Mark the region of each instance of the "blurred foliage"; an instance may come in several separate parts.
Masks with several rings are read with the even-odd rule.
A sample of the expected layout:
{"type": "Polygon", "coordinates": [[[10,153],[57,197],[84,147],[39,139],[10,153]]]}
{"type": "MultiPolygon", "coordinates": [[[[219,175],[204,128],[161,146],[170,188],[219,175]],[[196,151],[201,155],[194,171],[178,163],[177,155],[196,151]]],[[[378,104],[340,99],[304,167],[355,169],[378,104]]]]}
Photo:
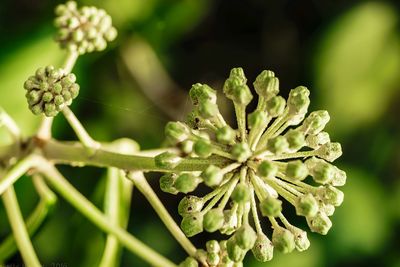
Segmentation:
{"type": "MultiPolygon", "coordinates": [[[[310,234],[311,246],[307,252],[284,255],[277,254],[269,266],[317,267],[322,266],[400,266],[400,42],[398,1],[321,1],[205,0],[119,0],[83,0],[80,4],[92,4],[104,8],[111,14],[120,35],[107,51],[81,57],[75,69],[83,91],[71,107],[92,135],[98,140],[107,141],[124,136],[137,140],[143,148],[153,148],[162,144],[164,123],[170,119],[182,119],[187,101],[181,93],[196,82],[207,82],[215,86],[221,85],[231,67],[243,66],[250,81],[263,69],[272,68],[280,79],[283,93],[299,84],[310,86],[312,107],[329,110],[331,117],[329,132],[344,145],[344,156],[339,163],[348,173],[348,182],[344,188],[345,202],[334,215],[332,231],[326,237],[310,234]]],[[[37,67],[49,64],[60,65],[65,54],[51,40],[54,31],[51,27],[55,2],[51,1],[7,1],[0,2],[0,103],[15,119],[26,135],[32,134],[39,121],[27,109],[22,86],[24,81],[37,67]]],[[[34,243],[44,263],[62,262],[72,266],[96,266],[104,244],[105,236],[61,199],[44,226],[34,238],[34,243]]],[[[134,190],[132,214],[128,230],[175,261],[183,259],[184,253],[155,215],[143,197],[134,190]]],[[[102,209],[104,186],[103,171],[95,168],[81,168],[63,167],[62,171],[81,192],[102,209]]],[[[25,215],[29,214],[37,199],[27,176],[15,185],[25,215]]],[[[55,121],[54,135],[62,140],[76,138],[60,115],[55,121]]],[[[180,196],[172,197],[156,191],[173,216],[178,220],[176,209],[180,196]]],[[[135,256],[124,252],[121,266],[148,266],[135,256]]],[[[2,205],[0,203],[0,241],[9,229],[2,205]]],[[[245,266],[265,266],[253,260],[250,255],[245,266]]],[[[193,242],[202,247],[206,237],[196,237],[193,242]]],[[[156,190],[158,176],[154,175],[149,177],[152,185],[156,190]]],[[[0,144],[8,142],[0,129],[0,144]]],[[[10,262],[21,262],[17,254],[10,262]]]]}

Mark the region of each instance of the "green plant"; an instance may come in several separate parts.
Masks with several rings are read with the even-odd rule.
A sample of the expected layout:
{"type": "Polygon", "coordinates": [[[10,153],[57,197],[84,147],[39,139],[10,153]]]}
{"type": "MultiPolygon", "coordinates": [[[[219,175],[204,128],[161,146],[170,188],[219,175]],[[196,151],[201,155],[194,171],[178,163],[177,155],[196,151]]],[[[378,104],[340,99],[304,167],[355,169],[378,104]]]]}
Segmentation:
{"type": "Polygon", "coordinates": [[[79,55],[105,49],[108,42],[116,38],[116,31],[111,24],[111,19],[103,10],[92,7],[78,8],[73,1],[56,8],[57,42],[68,52],[65,64],[59,69],[49,66],[40,69],[24,83],[28,105],[33,114],[43,116],[41,125],[34,136],[24,138],[11,118],[4,110],[0,110],[0,122],[12,136],[13,142],[0,148],[1,170],[0,191],[13,232],[0,246],[0,263],[19,250],[26,265],[35,267],[40,265],[30,240],[58,198],[48,185],[99,228],[108,234],[107,240],[100,266],[114,266],[118,264],[117,254],[121,245],[155,266],[176,266],[172,262],[144,244],[126,231],[131,192],[133,185],[145,196],[167,228],[189,255],[180,266],[240,266],[247,252],[251,250],[258,261],[272,260],[274,248],[287,254],[295,249],[305,251],[310,245],[306,232],[290,224],[282,212],[282,199],[294,206],[298,215],[305,217],[311,231],[326,235],[332,224],[329,217],[343,201],[343,193],[335,187],[345,185],[346,173],[330,163],[342,155],[340,144],[331,142],[328,133],[322,131],[329,120],[327,111],[315,111],[306,116],[310,102],[308,89],[300,85],[292,90],[287,101],[279,95],[279,80],[272,71],[262,71],[253,84],[258,97],[258,107],[247,116],[246,109],[253,97],[242,68],[233,68],[223,87],[224,95],[234,103],[238,130],[228,125],[219,111],[216,91],[205,84],[194,84],[189,93],[194,107],[186,122],[169,122],[164,129],[169,147],[141,152],[136,142],[126,138],[107,143],[99,143],[91,138],[69,107],[80,91],[72,69],[79,55]],[[106,205],[103,213],[74,188],[55,166],[56,164],[89,165],[107,168],[106,205]],[[25,223],[22,217],[13,185],[24,173],[30,175],[41,200],[25,223]],[[159,184],[163,191],[173,194],[185,193],[177,209],[182,217],[180,228],[173,220],[146,180],[145,172],[164,172],[159,184]],[[62,112],[80,141],[68,142],[51,139],[52,118],[62,112]],[[188,238],[203,231],[218,232],[230,236],[227,240],[207,242],[205,249],[197,249],[188,238]],[[262,232],[259,214],[269,219],[273,229],[271,238],[262,232]],[[187,195],[202,182],[212,190],[204,196],[187,195]]]}

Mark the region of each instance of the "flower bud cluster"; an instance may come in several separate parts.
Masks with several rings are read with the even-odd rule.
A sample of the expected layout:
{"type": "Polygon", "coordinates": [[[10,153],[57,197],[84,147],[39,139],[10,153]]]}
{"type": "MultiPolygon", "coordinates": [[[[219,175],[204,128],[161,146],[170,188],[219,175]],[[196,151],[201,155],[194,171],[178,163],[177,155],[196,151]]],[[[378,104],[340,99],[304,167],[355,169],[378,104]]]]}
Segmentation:
{"type": "Polygon", "coordinates": [[[85,6],[79,9],[78,9],[75,1],[70,1],[65,4],[61,4],[57,6],[55,11],[57,16],[55,20],[55,24],[58,29],[56,41],[60,43],[61,47],[69,50],[70,51],[75,51],[81,54],[89,53],[95,51],[101,51],[105,49],[107,45],[107,42],[113,41],[117,35],[117,31],[112,25],[112,19],[104,10],[91,6],[89,7],[85,6]]]}
{"type": "Polygon", "coordinates": [[[175,194],[193,192],[201,182],[213,190],[201,197],[192,194],[184,196],[179,205],[179,213],[182,217],[181,228],[189,238],[204,231],[221,233],[230,236],[226,241],[220,242],[218,253],[203,252],[205,258],[210,266],[234,266],[227,264],[240,264],[250,249],[257,260],[264,262],[272,259],[274,250],[286,253],[306,250],[310,245],[306,232],[290,224],[283,214],[283,202],[287,202],[294,206],[297,214],[304,217],[311,231],[321,234],[327,234],[332,225],[329,218],[343,201],[343,192],[336,188],[346,183],[346,173],[331,163],[343,154],[339,143],[331,142],[329,135],[324,129],[330,118],[328,112],[323,110],[311,112],[307,117],[310,91],[305,87],[299,86],[291,90],[287,101],[279,95],[279,80],[272,71],[264,71],[258,76],[253,84],[258,97],[258,104],[255,110],[246,116],[246,107],[253,98],[242,68],[234,68],[222,88],[226,97],[233,101],[237,120],[237,130],[227,124],[217,106],[217,92],[206,84],[194,84],[190,91],[190,97],[194,107],[186,122],[169,122],[165,129],[167,141],[182,152],[178,155],[167,152],[156,157],[156,164],[160,167],[177,167],[184,158],[199,158],[210,164],[201,172],[180,172],[165,174],[160,180],[160,186],[163,191],[175,194]],[[269,220],[273,229],[272,235],[268,237],[263,231],[260,220],[269,220]]]}
{"type": "Polygon", "coordinates": [[[38,115],[42,113],[48,117],[56,116],[64,107],[70,105],[74,99],[78,96],[80,87],[76,82],[76,77],[73,73],[66,74],[63,69],[57,69],[52,66],[40,67],[33,76],[30,76],[24,84],[24,88],[26,91],[25,95],[27,99],[29,107],[33,114],[38,115]]]}

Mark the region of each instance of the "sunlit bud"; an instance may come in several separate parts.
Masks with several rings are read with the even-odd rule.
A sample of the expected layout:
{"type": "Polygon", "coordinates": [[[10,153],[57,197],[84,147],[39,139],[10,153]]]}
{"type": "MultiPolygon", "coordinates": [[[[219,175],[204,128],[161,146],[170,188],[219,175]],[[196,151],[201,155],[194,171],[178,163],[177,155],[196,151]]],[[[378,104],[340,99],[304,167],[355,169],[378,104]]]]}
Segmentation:
{"type": "Polygon", "coordinates": [[[272,117],[276,117],[280,116],[283,112],[285,108],[286,102],[284,98],[280,96],[274,96],[266,102],[266,110],[268,115],[272,117]]]}
{"type": "Polygon", "coordinates": [[[219,253],[221,248],[220,247],[220,243],[219,245],[218,241],[214,240],[210,240],[206,242],[206,248],[208,253],[219,253]]]}
{"type": "Polygon", "coordinates": [[[334,142],[328,142],[320,147],[317,151],[318,154],[317,155],[322,158],[330,162],[332,162],[338,158],[342,155],[342,149],[340,143],[334,142]]]}
{"type": "Polygon", "coordinates": [[[209,157],[212,153],[213,149],[211,144],[209,140],[204,139],[200,139],[196,141],[195,140],[194,146],[193,148],[195,153],[200,157],[205,158],[209,157]]]}
{"type": "Polygon", "coordinates": [[[192,257],[187,257],[184,261],[180,263],[178,267],[198,267],[199,265],[196,259],[192,257]]]}
{"type": "Polygon", "coordinates": [[[293,152],[297,151],[301,148],[306,144],[305,137],[304,133],[298,130],[290,129],[285,135],[289,145],[289,149],[293,152]]]}
{"type": "Polygon", "coordinates": [[[315,149],[319,148],[320,146],[329,142],[330,142],[330,137],[328,133],[326,132],[319,132],[318,134],[314,135],[308,135],[306,138],[306,144],[307,146],[312,148],[315,149]]]}
{"type": "Polygon", "coordinates": [[[247,251],[242,249],[241,247],[237,245],[235,238],[231,237],[227,242],[226,244],[228,255],[231,260],[235,262],[240,262],[243,260],[245,256],[247,251]]]}
{"type": "Polygon", "coordinates": [[[275,198],[268,196],[268,197],[261,201],[260,204],[260,210],[263,216],[268,216],[277,217],[280,213],[282,210],[282,201],[276,198],[275,198]]]}
{"type": "Polygon", "coordinates": [[[288,253],[292,252],[295,248],[295,242],[293,233],[286,229],[281,227],[278,227],[273,230],[272,241],[274,248],[283,253],[288,253]]]}
{"type": "Polygon", "coordinates": [[[317,157],[312,157],[305,162],[310,174],[317,183],[326,184],[328,183],[334,178],[335,174],[335,168],[330,164],[321,159],[315,158],[317,157]]]}
{"type": "Polygon", "coordinates": [[[287,151],[289,147],[289,145],[287,139],[283,136],[277,136],[277,137],[269,139],[267,143],[267,149],[271,152],[275,154],[282,154],[282,153],[287,151]]]}
{"type": "Polygon", "coordinates": [[[189,95],[192,101],[193,105],[197,105],[202,102],[210,101],[210,102],[215,104],[216,102],[217,97],[216,95],[216,91],[207,85],[205,84],[195,83],[197,84],[192,85],[192,87],[189,92],[189,95]]]}
{"type": "Polygon", "coordinates": [[[294,160],[296,161],[291,161],[287,163],[285,173],[288,178],[298,181],[303,180],[308,176],[308,170],[306,166],[303,162],[299,160],[294,160]]]}
{"type": "Polygon", "coordinates": [[[316,215],[318,211],[318,203],[314,196],[310,193],[308,193],[304,195],[297,198],[295,206],[296,210],[296,214],[302,216],[312,217],[316,215]]]}
{"type": "Polygon", "coordinates": [[[175,144],[183,141],[189,137],[190,133],[190,131],[186,124],[179,122],[168,122],[166,126],[165,127],[165,134],[168,139],[175,144]]]}
{"type": "Polygon", "coordinates": [[[344,197],[344,193],[338,189],[332,186],[328,185],[329,186],[322,186],[318,188],[318,195],[324,203],[330,204],[335,206],[339,206],[342,204],[344,197]]]}
{"type": "Polygon", "coordinates": [[[273,257],[273,253],[274,247],[272,242],[268,239],[266,235],[259,233],[258,235],[257,233],[257,238],[254,245],[252,249],[253,254],[256,259],[261,262],[265,262],[270,261],[273,257]]]}
{"type": "Polygon", "coordinates": [[[257,169],[257,173],[260,177],[271,178],[275,176],[277,174],[278,168],[272,161],[262,161],[259,165],[257,169]]]}
{"type": "Polygon", "coordinates": [[[289,114],[304,114],[307,112],[310,101],[309,96],[310,92],[309,91],[306,87],[302,86],[298,86],[290,91],[287,104],[289,109],[289,114]]]}
{"type": "Polygon", "coordinates": [[[258,95],[262,96],[267,100],[276,95],[279,93],[279,82],[278,78],[274,77],[274,72],[273,72],[269,70],[263,70],[256,78],[256,79],[253,84],[254,88],[258,95]]]}
{"type": "Polygon", "coordinates": [[[324,213],[323,212],[319,212],[313,217],[306,217],[308,225],[312,232],[315,232],[324,235],[326,235],[332,226],[332,223],[328,216],[324,213]]]}
{"type": "Polygon", "coordinates": [[[232,156],[239,162],[245,162],[251,155],[251,151],[247,143],[238,143],[234,145],[233,146],[231,152],[232,156]]]}
{"type": "Polygon", "coordinates": [[[248,115],[248,126],[251,130],[251,128],[259,127],[267,120],[267,116],[265,112],[257,110],[254,111],[254,112],[248,115]]]}
{"type": "Polygon", "coordinates": [[[304,251],[308,249],[310,245],[310,242],[308,238],[307,237],[307,232],[303,230],[293,226],[290,226],[288,230],[294,235],[295,247],[299,252],[304,251]]]}
{"type": "Polygon", "coordinates": [[[309,115],[304,121],[301,127],[300,128],[304,133],[312,135],[316,135],[317,134],[323,130],[330,119],[329,113],[327,111],[323,110],[318,110],[320,111],[315,111],[310,113],[309,115]]]}

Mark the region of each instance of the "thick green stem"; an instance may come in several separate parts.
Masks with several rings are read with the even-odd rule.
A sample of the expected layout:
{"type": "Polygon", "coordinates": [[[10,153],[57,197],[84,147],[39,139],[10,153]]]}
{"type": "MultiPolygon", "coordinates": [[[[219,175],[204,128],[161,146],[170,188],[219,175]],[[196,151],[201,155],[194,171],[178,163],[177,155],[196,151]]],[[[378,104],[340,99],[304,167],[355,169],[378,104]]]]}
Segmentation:
{"type": "Polygon", "coordinates": [[[85,150],[84,146],[75,142],[61,142],[53,140],[50,140],[45,143],[42,149],[44,156],[49,160],[55,163],[64,163],[79,166],[89,165],[103,167],[114,167],[125,170],[140,171],[148,172],[149,171],[168,172],[181,171],[202,171],[208,167],[211,164],[221,167],[232,161],[221,157],[215,157],[207,159],[193,158],[183,159],[178,166],[173,169],[160,168],[156,165],[153,157],[148,157],[115,153],[102,149],[98,149],[94,155],[88,155],[85,150]]]}
{"type": "Polygon", "coordinates": [[[143,195],[144,195],[165,225],[171,233],[180,244],[190,256],[195,257],[196,249],[190,241],[185,235],[176,223],[171,216],[148,183],[146,179],[143,174],[144,173],[138,172],[132,172],[128,174],[128,178],[133,181],[134,184],[143,195]]]}
{"type": "Polygon", "coordinates": [[[39,261],[33,247],[21,213],[20,209],[13,186],[7,188],[2,197],[6,211],[16,243],[23,259],[25,264],[29,267],[40,267],[42,266],[39,261]]]}
{"type": "Polygon", "coordinates": [[[55,167],[49,164],[42,164],[41,169],[51,185],[76,209],[80,212],[98,227],[107,233],[114,235],[122,245],[141,258],[154,266],[165,267],[171,267],[176,265],[153,250],[131,235],[126,231],[110,222],[108,218],[103,214],[88,200],[73,187],[58,171],[55,167]]]}

